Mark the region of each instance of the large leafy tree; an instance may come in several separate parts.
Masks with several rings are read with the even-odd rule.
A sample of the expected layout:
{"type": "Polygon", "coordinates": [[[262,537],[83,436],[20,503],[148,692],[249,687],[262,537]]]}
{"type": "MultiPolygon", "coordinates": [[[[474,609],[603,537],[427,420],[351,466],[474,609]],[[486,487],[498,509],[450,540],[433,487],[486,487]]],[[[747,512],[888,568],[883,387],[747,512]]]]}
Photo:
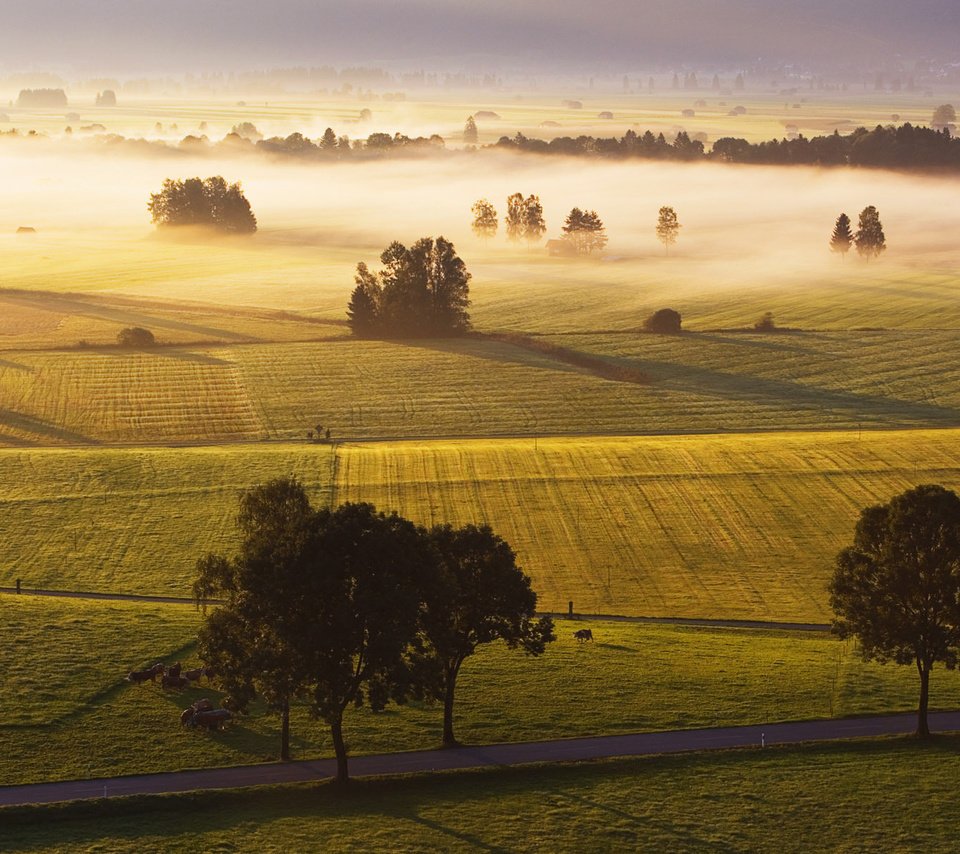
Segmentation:
{"type": "Polygon", "coordinates": [[[867,260],[881,255],[886,249],[885,236],[877,208],[873,206],[868,206],[859,214],[858,229],[854,238],[857,251],[859,255],[867,260]]]}
{"type": "Polygon", "coordinates": [[[202,660],[216,670],[223,687],[240,706],[245,706],[258,694],[281,718],[281,759],[289,759],[289,717],[290,701],[302,686],[304,677],[296,651],[280,628],[290,592],[277,583],[295,557],[295,544],[300,529],[311,513],[308,497],[300,483],[293,479],[282,478],[251,488],[241,495],[236,523],[241,535],[240,553],[231,559],[211,553],[199,559],[193,591],[197,602],[206,610],[212,599],[225,601],[208,613],[199,634],[199,649],[202,660]]]}
{"type": "Polygon", "coordinates": [[[659,209],[656,227],[656,234],[659,241],[664,244],[666,253],[669,256],[670,247],[677,242],[678,237],[681,226],[678,220],[677,214],[673,207],[664,206],[659,209]]]}
{"type": "Polygon", "coordinates": [[[515,193],[508,196],[506,203],[506,212],[504,221],[507,239],[513,242],[519,241],[524,236],[525,210],[525,201],[522,193],[515,193]]]}
{"type": "Polygon", "coordinates": [[[289,706],[294,697],[306,701],[313,714],[329,725],[337,761],[337,780],[344,784],[348,778],[347,750],[343,732],[343,715],[350,705],[383,709],[387,703],[422,695],[424,654],[420,628],[424,586],[435,577],[434,561],[423,532],[401,516],[378,513],[370,504],[345,504],[335,510],[311,508],[303,487],[295,479],[280,478],[245,492],[237,522],[242,536],[240,551],[232,560],[212,554],[200,560],[194,594],[200,604],[223,600],[207,614],[200,636],[201,654],[219,673],[224,686],[243,703],[258,694],[283,715],[282,757],[289,758],[289,706]]]}
{"type": "Polygon", "coordinates": [[[334,510],[321,510],[312,515],[302,546],[302,559],[289,583],[294,592],[284,620],[284,634],[292,638],[304,673],[303,692],[313,713],[329,725],[337,761],[337,781],[345,784],[348,778],[347,750],[343,732],[343,717],[347,707],[365,705],[380,711],[391,701],[402,703],[412,696],[422,696],[416,663],[422,660],[422,649],[418,643],[423,585],[432,577],[431,557],[421,530],[395,514],[379,513],[371,504],[345,504],[334,510]]]}
{"type": "Polygon", "coordinates": [[[584,211],[578,208],[573,208],[568,215],[562,228],[564,239],[573,247],[573,251],[577,254],[591,254],[596,250],[602,250],[606,245],[608,241],[603,222],[595,211],[584,211]]]}
{"type": "Polygon", "coordinates": [[[183,180],[166,179],[159,193],[151,194],[147,207],[154,223],[161,227],[194,226],[207,226],[226,233],[240,234],[254,232],[257,228],[257,221],[239,183],[229,184],[220,175],[204,179],[194,178],[183,180]]]}
{"type": "Polygon", "coordinates": [[[853,545],[840,552],[829,589],[835,617],[834,630],[842,637],[856,636],[864,659],[916,666],[920,680],[917,735],[928,736],[929,675],[936,662],[955,668],[960,640],[960,497],[939,485],[922,485],[894,497],[888,504],[864,508],[856,526],[853,545]]]}
{"type": "Polygon", "coordinates": [[[508,544],[487,526],[468,525],[459,529],[445,525],[434,527],[428,534],[440,569],[434,582],[426,587],[426,605],[423,617],[424,632],[429,642],[435,670],[434,695],[444,703],[443,744],[450,747],[457,744],[454,732],[454,705],[456,682],[463,664],[480,645],[502,640],[511,648],[519,648],[532,655],[543,654],[546,644],[554,639],[552,620],[548,617],[534,619],[537,597],[531,586],[529,577],[517,566],[514,553],[508,544]]]}
{"type": "Polygon", "coordinates": [[[835,226],[830,239],[830,251],[841,254],[841,259],[848,253],[854,241],[854,237],[851,230],[851,222],[849,217],[845,213],[841,213],[836,220],[835,226]]]}
{"type": "Polygon", "coordinates": [[[391,243],[381,255],[383,267],[379,273],[373,275],[363,263],[358,265],[354,288],[348,308],[348,319],[355,335],[379,335],[385,337],[421,337],[459,335],[469,330],[469,283],[471,275],[455,251],[453,244],[442,237],[421,239],[408,248],[398,242],[391,243]]]}

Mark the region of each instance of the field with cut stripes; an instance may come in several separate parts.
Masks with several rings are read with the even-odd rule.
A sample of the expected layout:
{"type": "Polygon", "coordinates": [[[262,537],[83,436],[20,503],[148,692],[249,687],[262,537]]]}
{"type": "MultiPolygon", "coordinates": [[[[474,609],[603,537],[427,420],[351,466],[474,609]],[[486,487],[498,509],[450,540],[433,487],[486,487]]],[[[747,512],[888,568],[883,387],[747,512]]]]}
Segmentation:
{"type": "Polygon", "coordinates": [[[960,345],[960,333],[950,330],[900,332],[691,333],[679,336],[628,334],[549,335],[531,339],[537,344],[558,345],[616,367],[631,369],[642,382],[618,381],[550,355],[490,338],[400,342],[337,340],[201,347],[166,347],[132,353],[107,347],[62,351],[9,350],[0,355],[0,444],[19,445],[254,441],[262,438],[301,439],[319,422],[339,439],[364,438],[738,432],[788,430],[960,426],[960,368],[944,356],[960,345]]]}
{"type": "Polygon", "coordinates": [[[571,598],[579,612],[800,621],[828,621],[826,586],[837,550],[848,542],[860,509],[923,481],[960,487],[960,444],[955,430],[846,433],[783,433],[724,436],[419,441],[325,445],[150,449],[9,450],[0,453],[0,494],[6,522],[0,541],[0,580],[9,585],[18,576],[29,586],[186,595],[197,556],[210,549],[234,548],[232,519],[240,489],[278,475],[295,474],[304,480],[319,503],[364,500],[399,511],[424,524],[488,522],[513,545],[546,610],[564,611],[571,598]]]}

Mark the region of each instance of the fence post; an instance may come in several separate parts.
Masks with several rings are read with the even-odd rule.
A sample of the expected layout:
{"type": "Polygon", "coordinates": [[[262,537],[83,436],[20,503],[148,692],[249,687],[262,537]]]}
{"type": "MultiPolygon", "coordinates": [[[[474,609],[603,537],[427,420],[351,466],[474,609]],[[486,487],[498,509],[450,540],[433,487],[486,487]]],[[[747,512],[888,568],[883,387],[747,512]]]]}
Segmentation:
{"type": "Polygon", "coordinates": [[[20,595],[21,591],[21,579],[17,577],[16,582],[16,594],[20,595]]]}
{"type": "Polygon", "coordinates": [[[574,616],[574,604],[571,599],[568,603],[568,618],[573,620],[574,616]]]}

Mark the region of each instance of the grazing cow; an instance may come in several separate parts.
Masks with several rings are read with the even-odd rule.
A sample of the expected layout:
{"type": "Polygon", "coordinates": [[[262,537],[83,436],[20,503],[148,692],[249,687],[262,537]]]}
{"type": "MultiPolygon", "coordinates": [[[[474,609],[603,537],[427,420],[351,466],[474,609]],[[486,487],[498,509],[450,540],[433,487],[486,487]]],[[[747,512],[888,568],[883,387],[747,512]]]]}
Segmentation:
{"type": "Polygon", "coordinates": [[[203,674],[203,667],[199,668],[183,671],[182,676],[191,682],[198,682],[203,674]]]}
{"type": "Polygon", "coordinates": [[[193,725],[206,727],[208,730],[221,729],[224,724],[232,718],[232,714],[229,710],[223,709],[214,709],[206,711],[196,711],[193,715],[193,725]]]}
{"type": "Polygon", "coordinates": [[[167,688],[178,689],[182,690],[190,686],[189,680],[182,676],[164,675],[161,682],[162,687],[165,691],[167,688]]]}
{"type": "Polygon", "coordinates": [[[150,667],[150,669],[139,671],[132,671],[128,673],[126,680],[135,684],[141,684],[147,681],[155,682],[156,673],[154,669],[150,667]]]}
{"type": "Polygon", "coordinates": [[[593,637],[592,630],[588,628],[576,630],[573,634],[577,641],[580,642],[593,641],[593,637]]]}
{"type": "Polygon", "coordinates": [[[182,665],[179,661],[172,665],[166,668],[166,675],[170,677],[181,677],[182,665]]]}

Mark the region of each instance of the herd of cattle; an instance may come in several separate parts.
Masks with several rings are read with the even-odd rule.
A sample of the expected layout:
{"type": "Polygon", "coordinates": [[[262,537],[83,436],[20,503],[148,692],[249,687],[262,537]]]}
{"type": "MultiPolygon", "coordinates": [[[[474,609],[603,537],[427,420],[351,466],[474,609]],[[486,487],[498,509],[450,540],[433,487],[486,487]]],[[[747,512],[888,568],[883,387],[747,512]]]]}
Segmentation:
{"type": "MultiPolygon", "coordinates": [[[[158,676],[161,680],[162,689],[183,690],[205,678],[208,682],[216,676],[215,670],[204,666],[184,671],[180,662],[169,666],[159,662],[144,670],[128,672],[126,680],[134,684],[142,684],[148,681],[155,684],[158,676]]],[[[215,708],[209,699],[204,698],[195,702],[188,708],[183,710],[180,720],[182,726],[201,727],[208,729],[219,729],[233,717],[232,712],[226,708],[215,708]]]]}

